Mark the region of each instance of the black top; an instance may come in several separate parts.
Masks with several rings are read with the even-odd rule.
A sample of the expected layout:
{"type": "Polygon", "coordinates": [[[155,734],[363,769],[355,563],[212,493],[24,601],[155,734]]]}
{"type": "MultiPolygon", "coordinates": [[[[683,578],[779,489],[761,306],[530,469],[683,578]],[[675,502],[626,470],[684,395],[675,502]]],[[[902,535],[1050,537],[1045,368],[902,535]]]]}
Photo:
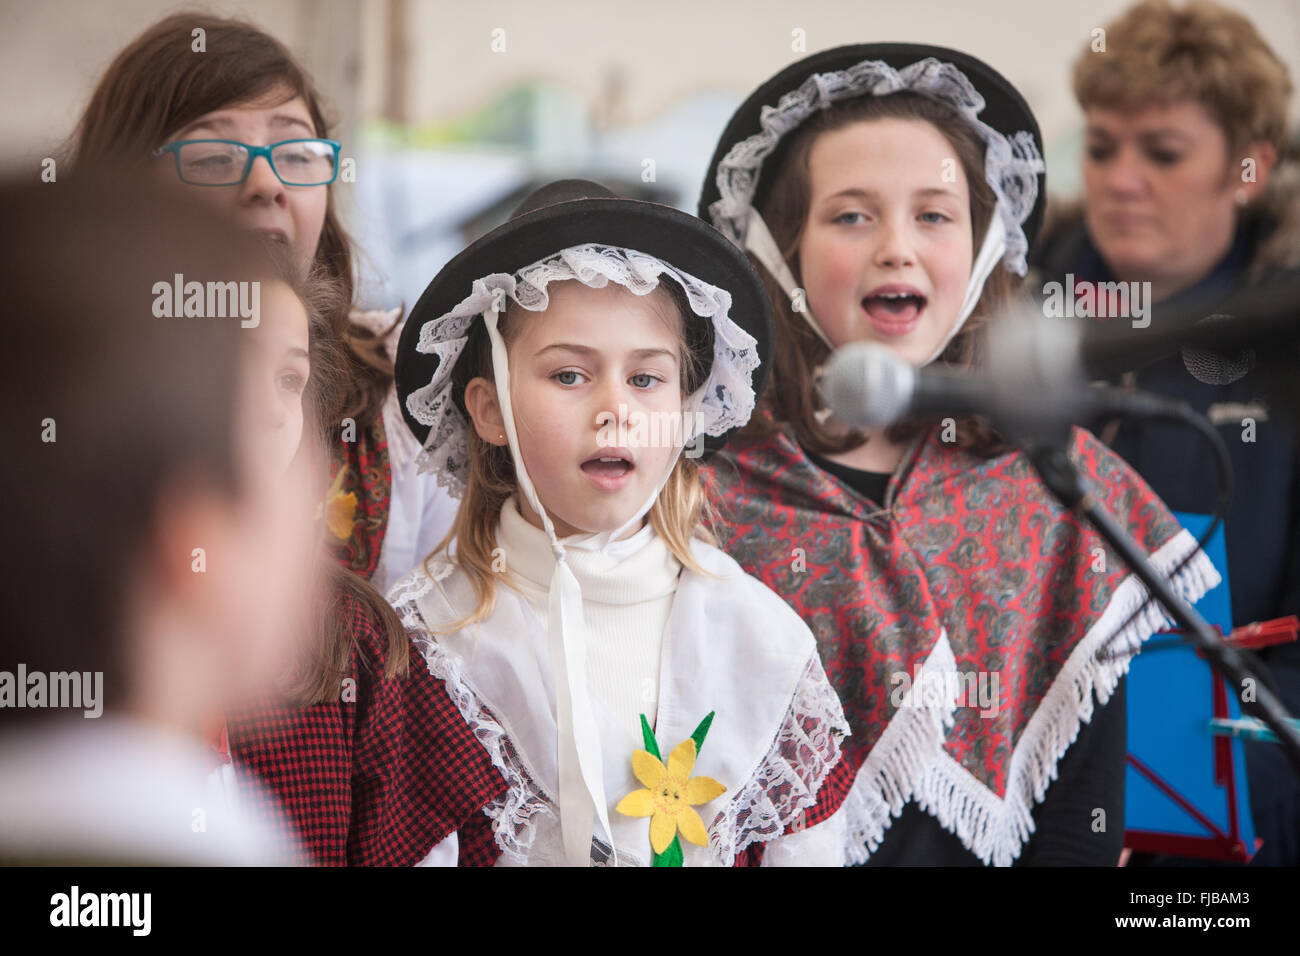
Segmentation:
{"type": "MultiPolygon", "coordinates": [[[[1092,722],[1081,726],[1077,737],[1057,766],[1058,777],[1049,787],[1042,803],[1033,808],[1034,831],[1015,861],[1016,866],[1057,865],[1116,866],[1123,846],[1126,749],[1126,678],[1122,678],[1106,705],[1095,707],[1092,722]],[[1095,812],[1104,809],[1104,818],[1095,812]]],[[[882,841],[865,866],[977,866],[983,863],[932,816],[914,803],[908,803],[886,831],[882,841]]],[[[855,469],[805,451],[811,461],[871,501],[883,504],[891,474],[855,469]]]]}
{"type": "Polygon", "coordinates": [[[833,462],[821,456],[804,450],[810,460],[820,468],[836,477],[855,491],[872,501],[883,505],[888,483],[893,473],[863,470],[833,462]]]}

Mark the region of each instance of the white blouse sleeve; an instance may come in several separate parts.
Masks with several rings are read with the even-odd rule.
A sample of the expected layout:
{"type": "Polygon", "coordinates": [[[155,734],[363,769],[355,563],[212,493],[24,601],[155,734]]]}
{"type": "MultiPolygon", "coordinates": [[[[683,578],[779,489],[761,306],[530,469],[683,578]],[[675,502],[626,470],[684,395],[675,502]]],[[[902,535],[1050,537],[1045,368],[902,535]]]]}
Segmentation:
{"type": "Polygon", "coordinates": [[[388,442],[388,454],[391,479],[389,511],[378,562],[372,583],[383,593],[401,576],[422,562],[450,529],[458,508],[458,501],[439,485],[435,475],[417,473],[416,461],[420,448],[403,419],[395,391],[390,391],[382,410],[383,423],[388,442]]]}

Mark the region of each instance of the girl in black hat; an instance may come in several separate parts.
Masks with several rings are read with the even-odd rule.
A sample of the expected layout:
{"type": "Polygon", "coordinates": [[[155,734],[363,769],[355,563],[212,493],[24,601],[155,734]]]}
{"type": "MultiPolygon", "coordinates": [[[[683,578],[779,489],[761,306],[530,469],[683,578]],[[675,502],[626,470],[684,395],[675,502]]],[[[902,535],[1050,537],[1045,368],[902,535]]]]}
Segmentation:
{"type": "MultiPolygon", "coordinates": [[[[760,263],[777,318],[773,381],[766,404],[744,436],[706,470],[730,529],[727,551],[794,606],[813,629],[853,730],[845,750],[858,772],[845,807],[853,862],[975,864],[1117,862],[1123,833],[1124,660],[1097,654],[1107,644],[1135,647],[1162,624],[1141,586],[1089,529],[1057,507],[1024,459],[983,420],[914,421],[868,433],[843,426],[822,406],[816,374],[832,350],[856,340],[879,342],[913,365],[968,365],[978,359],[985,325],[1011,298],[1042,214],[1045,180],[1037,124],[1020,94],[988,65],[957,51],[909,44],[876,44],[832,49],[800,61],[765,83],[737,110],[714,155],[699,211],[760,263]]],[[[1111,509],[1161,568],[1172,572],[1196,545],[1137,476],[1086,432],[1075,430],[1071,458],[1107,494],[1111,509]]],[[[1174,577],[1176,587],[1193,600],[1218,581],[1210,562],[1198,554],[1174,577]]]]}
{"type": "Polygon", "coordinates": [[[472,245],[443,269],[418,302],[401,340],[396,375],[408,422],[424,444],[424,461],[462,501],[452,535],[388,595],[510,788],[455,840],[461,862],[537,865],[641,864],[645,865],[840,864],[844,858],[842,818],[836,813],[848,780],[839,758],[843,719],[807,628],[789,608],[710,543],[701,526],[704,505],[694,459],[750,417],[770,337],[770,311],[757,276],[742,255],[711,227],[666,206],[617,198],[594,183],[563,180],[534,193],[510,221],[472,245]]]}

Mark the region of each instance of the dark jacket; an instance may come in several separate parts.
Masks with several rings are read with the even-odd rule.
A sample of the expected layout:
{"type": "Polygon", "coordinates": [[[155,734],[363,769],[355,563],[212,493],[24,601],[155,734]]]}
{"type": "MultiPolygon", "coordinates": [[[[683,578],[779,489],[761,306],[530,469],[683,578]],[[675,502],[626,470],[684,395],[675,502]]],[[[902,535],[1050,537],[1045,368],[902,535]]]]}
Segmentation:
{"type": "MultiPolygon", "coordinates": [[[[1183,400],[1217,423],[1228,449],[1233,471],[1234,489],[1225,527],[1233,621],[1237,625],[1300,612],[1300,430],[1261,397],[1266,380],[1257,368],[1228,385],[1210,385],[1197,380],[1177,354],[1124,377],[1138,388],[1183,400]],[[1248,433],[1243,417],[1254,418],[1254,442],[1243,440],[1248,433]],[[1264,405],[1263,415],[1250,408],[1264,405]]],[[[1300,164],[1280,165],[1264,195],[1243,213],[1232,249],[1205,280],[1165,304],[1206,294],[1224,294],[1288,273],[1300,273],[1300,164]]],[[[1179,427],[1124,423],[1106,438],[1173,510],[1209,513],[1215,501],[1216,477],[1209,451],[1195,432],[1179,427]]],[[[1266,841],[1257,862],[1300,865],[1300,786],[1277,745],[1266,743],[1246,744],[1252,810],[1259,835],[1266,841]]],[[[1086,233],[1081,203],[1049,204],[1046,224],[1034,252],[1027,288],[1040,296],[1045,284],[1073,273],[1077,280],[1110,281],[1114,279],[1086,233]]],[[[1293,715],[1300,714],[1300,644],[1292,643],[1261,652],[1275,686],[1293,715]]],[[[1300,421],[1300,409],[1292,410],[1293,420],[1300,421]]]]}

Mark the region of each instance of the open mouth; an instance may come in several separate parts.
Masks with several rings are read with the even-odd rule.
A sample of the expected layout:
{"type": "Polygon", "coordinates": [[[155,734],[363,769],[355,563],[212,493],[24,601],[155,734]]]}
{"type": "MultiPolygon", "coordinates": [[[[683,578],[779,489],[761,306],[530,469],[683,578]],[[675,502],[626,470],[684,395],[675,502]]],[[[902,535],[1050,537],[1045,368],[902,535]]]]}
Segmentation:
{"type": "Polygon", "coordinates": [[[594,477],[616,479],[625,476],[634,470],[635,466],[631,460],[619,454],[598,456],[584,462],[580,467],[586,473],[594,477]]]}
{"type": "Polygon", "coordinates": [[[604,447],[580,465],[581,469],[596,490],[604,492],[617,492],[627,486],[635,469],[635,457],[630,450],[620,447],[604,447]]]}
{"type": "Polygon", "coordinates": [[[910,292],[883,292],[864,297],[861,305],[877,326],[890,328],[910,326],[920,315],[927,303],[926,298],[918,293],[910,292]]]}

